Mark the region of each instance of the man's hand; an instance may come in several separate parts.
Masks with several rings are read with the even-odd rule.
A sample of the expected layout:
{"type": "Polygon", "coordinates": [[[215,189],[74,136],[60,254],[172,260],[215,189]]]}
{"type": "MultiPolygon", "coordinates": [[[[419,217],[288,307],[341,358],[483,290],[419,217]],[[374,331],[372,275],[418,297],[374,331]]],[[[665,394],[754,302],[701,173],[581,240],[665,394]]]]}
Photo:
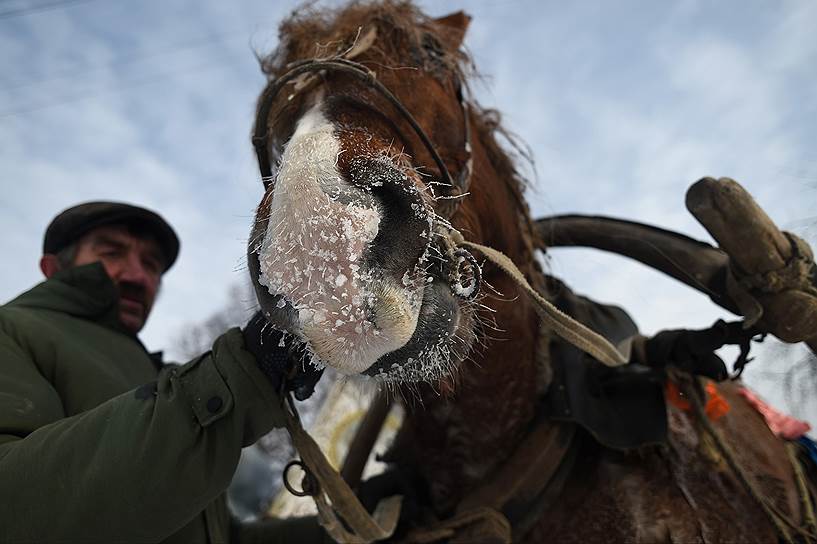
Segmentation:
{"type": "Polygon", "coordinates": [[[266,375],[276,392],[281,393],[292,390],[297,400],[304,400],[313,394],[315,385],[323,374],[323,369],[318,369],[310,363],[305,348],[294,336],[274,328],[259,311],[255,313],[242,330],[246,350],[254,356],[260,370],[266,375]]]}

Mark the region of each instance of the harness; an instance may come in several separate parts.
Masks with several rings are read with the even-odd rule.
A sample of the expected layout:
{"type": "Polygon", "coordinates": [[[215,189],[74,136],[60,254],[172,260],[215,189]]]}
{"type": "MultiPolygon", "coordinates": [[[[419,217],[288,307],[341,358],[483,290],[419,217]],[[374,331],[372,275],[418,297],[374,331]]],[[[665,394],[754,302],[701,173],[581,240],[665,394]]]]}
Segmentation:
{"type": "MultiPolygon", "coordinates": [[[[506,543],[525,533],[558,495],[572,468],[578,447],[576,425],[571,423],[555,424],[540,415],[515,451],[496,472],[462,501],[452,517],[439,523],[410,532],[403,542],[435,542],[445,539],[455,542],[466,542],[469,534],[478,534],[482,542],[506,543]]],[[[293,490],[296,494],[309,494],[315,500],[322,526],[338,542],[365,543],[388,538],[392,535],[399,519],[401,496],[389,497],[380,502],[372,516],[365,510],[349,486],[329,464],[314,441],[303,429],[291,398],[285,401],[286,427],[300,456],[306,474],[301,491],[293,490]]],[[[453,201],[444,214],[450,218],[469,189],[471,172],[469,115],[464,101],[460,95],[465,123],[465,148],[469,155],[466,166],[454,180],[427,134],[401,102],[376,77],[375,73],[362,65],[342,57],[298,61],[290,65],[288,71],[267,85],[260,98],[252,139],[265,188],[272,184],[272,167],[269,154],[269,131],[268,120],[274,102],[287,84],[306,74],[337,72],[352,76],[376,91],[390,102],[411,127],[429,153],[440,172],[447,193],[443,198],[453,201]]],[[[523,274],[509,258],[499,251],[467,240],[446,221],[443,225],[443,237],[452,257],[458,258],[453,267],[457,276],[463,261],[472,274],[473,287],[479,287],[478,266],[468,250],[479,252],[509,276],[531,300],[542,321],[540,327],[551,330],[565,341],[609,367],[621,366],[629,361],[629,349],[623,353],[603,337],[556,308],[528,283],[523,274]]],[[[761,504],[781,534],[789,541],[788,521],[771,512],[762,495],[750,486],[749,491],[761,504]]],[[[730,459],[728,446],[720,439],[718,445],[730,459]]],[[[704,427],[717,440],[718,436],[714,428],[704,427]]],[[[741,477],[745,476],[736,463],[733,468],[741,477]]]]}

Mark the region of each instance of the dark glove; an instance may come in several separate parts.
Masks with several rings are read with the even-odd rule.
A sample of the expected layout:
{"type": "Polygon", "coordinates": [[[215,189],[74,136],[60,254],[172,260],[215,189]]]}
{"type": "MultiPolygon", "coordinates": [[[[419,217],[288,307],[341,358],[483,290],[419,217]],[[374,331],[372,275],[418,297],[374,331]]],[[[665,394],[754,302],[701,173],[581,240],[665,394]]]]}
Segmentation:
{"type": "Polygon", "coordinates": [[[719,320],[712,328],[700,330],[689,330],[683,329],[662,331],[645,342],[646,357],[650,366],[661,367],[671,365],[693,374],[705,376],[717,381],[725,380],[728,376],[727,368],[723,360],[713,352],[729,342],[729,331],[725,322],[719,320]]]}
{"type": "Polygon", "coordinates": [[[303,343],[297,341],[296,337],[274,328],[265,318],[261,312],[257,311],[242,330],[245,347],[255,358],[259,368],[269,380],[276,392],[281,393],[293,391],[296,400],[304,400],[313,394],[316,384],[322,375],[324,368],[318,369],[310,362],[303,343]]]}

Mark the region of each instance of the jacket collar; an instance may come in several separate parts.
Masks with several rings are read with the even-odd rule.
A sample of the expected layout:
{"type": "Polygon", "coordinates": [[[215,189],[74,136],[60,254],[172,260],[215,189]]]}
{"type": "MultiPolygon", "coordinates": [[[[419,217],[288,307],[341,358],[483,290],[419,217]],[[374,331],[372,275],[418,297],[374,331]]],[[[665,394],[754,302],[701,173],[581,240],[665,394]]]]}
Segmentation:
{"type": "Polygon", "coordinates": [[[40,283],[8,303],[8,305],[51,310],[90,320],[134,338],[134,334],[124,327],[119,318],[119,293],[100,262],[97,262],[60,271],[50,278],[40,283]]]}

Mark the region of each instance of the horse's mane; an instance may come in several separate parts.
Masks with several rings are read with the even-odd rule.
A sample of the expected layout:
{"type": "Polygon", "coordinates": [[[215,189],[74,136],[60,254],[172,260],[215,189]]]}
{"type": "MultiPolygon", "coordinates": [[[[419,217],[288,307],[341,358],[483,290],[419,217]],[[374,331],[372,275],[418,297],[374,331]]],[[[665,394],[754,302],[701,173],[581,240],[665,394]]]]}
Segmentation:
{"type": "Polygon", "coordinates": [[[372,22],[377,22],[379,33],[388,32],[388,42],[393,45],[393,51],[387,51],[374,47],[372,51],[376,61],[380,59],[384,68],[399,69],[421,68],[431,71],[442,69],[453,71],[462,79],[472,71],[472,64],[470,56],[456,47],[433,19],[423,14],[410,1],[398,0],[354,1],[340,8],[318,7],[313,0],[295,9],[279,26],[279,44],[273,53],[261,59],[262,71],[269,76],[274,77],[282,72],[290,62],[299,59],[331,56],[341,54],[350,48],[372,22]],[[410,54],[401,56],[401,66],[394,66],[394,51],[406,51],[410,54]]]}
{"type": "Polygon", "coordinates": [[[486,151],[488,159],[495,168],[497,173],[507,185],[517,201],[521,233],[531,254],[536,247],[545,248],[544,244],[539,238],[538,231],[535,227],[524,192],[528,185],[527,181],[520,172],[517,166],[518,160],[525,160],[533,165],[533,159],[524,145],[516,136],[505,129],[502,124],[501,114],[496,109],[484,109],[474,102],[470,102],[474,121],[471,127],[477,135],[486,151]],[[513,149],[509,149],[498,141],[497,135],[501,135],[513,149]]]}
{"type": "MultiPolygon", "coordinates": [[[[279,44],[273,52],[259,58],[262,70],[271,80],[284,73],[291,62],[301,59],[339,55],[350,49],[372,21],[377,21],[379,33],[387,32],[393,51],[373,47],[369,54],[386,69],[403,69],[422,68],[434,74],[454,73],[468,92],[468,81],[477,76],[471,56],[459,47],[459,41],[454,43],[444,26],[422,13],[412,2],[403,0],[355,1],[341,8],[318,7],[315,1],[308,2],[295,9],[279,26],[279,44]],[[399,66],[394,64],[395,54],[402,51],[400,62],[399,66]]],[[[467,100],[472,113],[472,131],[480,140],[498,174],[509,187],[518,202],[522,230],[532,239],[535,235],[529,209],[523,195],[528,183],[517,166],[519,159],[531,160],[513,135],[503,128],[499,111],[480,107],[472,97],[467,100]],[[510,144],[511,150],[500,143],[498,135],[510,144]]]]}

